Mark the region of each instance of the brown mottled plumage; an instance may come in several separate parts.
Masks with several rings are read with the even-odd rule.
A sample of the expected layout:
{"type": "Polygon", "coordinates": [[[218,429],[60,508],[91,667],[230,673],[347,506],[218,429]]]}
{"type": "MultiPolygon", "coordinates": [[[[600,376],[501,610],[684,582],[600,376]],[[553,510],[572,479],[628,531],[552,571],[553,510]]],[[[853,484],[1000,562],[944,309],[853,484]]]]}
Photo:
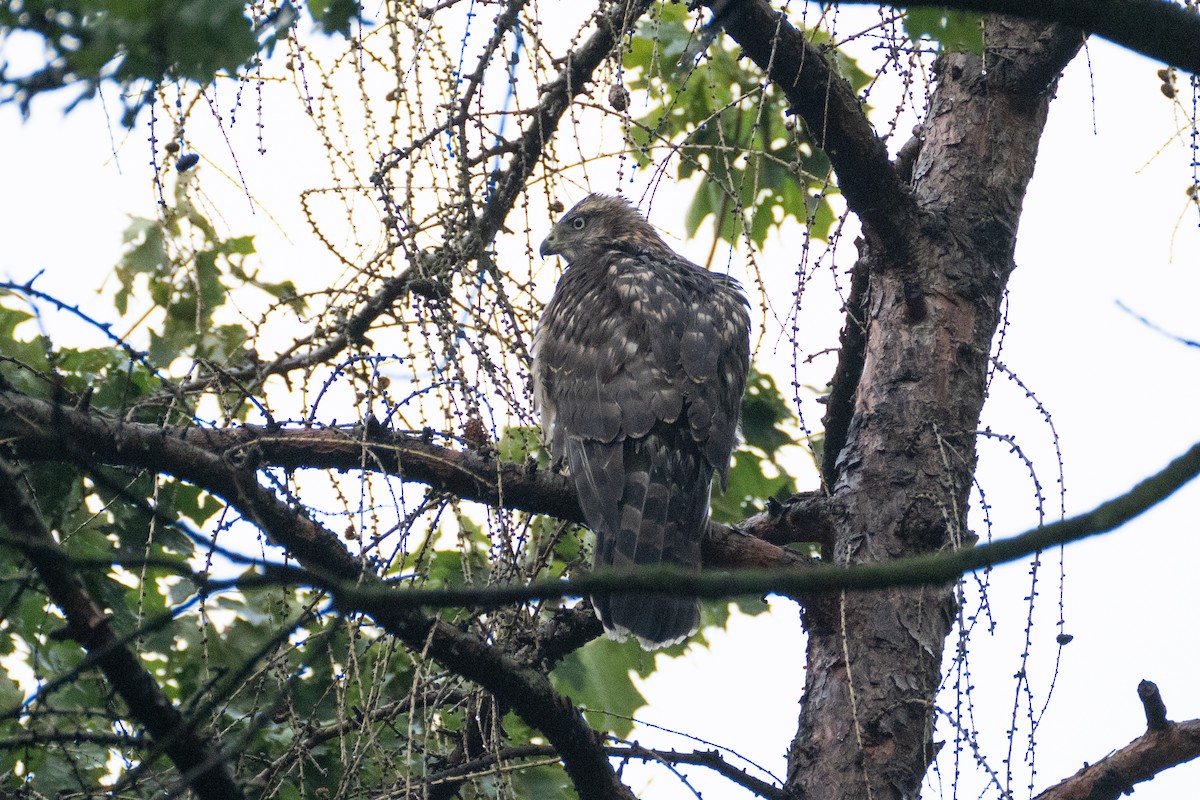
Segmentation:
{"type": "MultiPolygon", "coordinates": [[[[564,215],[541,245],[541,255],[563,255],[568,265],[533,337],[535,398],[552,455],[568,464],[587,524],[596,534],[595,566],[623,569],[660,563],[699,569],[701,540],[708,526],[710,491],[714,470],[726,483],[749,361],[749,315],[746,301],[736,280],[706,271],[673,252],[636,209],[622,198],[591,194],[564,215]]],[[[693,598],[629,594],[593,600],[608,636],[622,640],[632,633],[647,649],[677,643],[698,630],[700,609],[693,598]]]]}

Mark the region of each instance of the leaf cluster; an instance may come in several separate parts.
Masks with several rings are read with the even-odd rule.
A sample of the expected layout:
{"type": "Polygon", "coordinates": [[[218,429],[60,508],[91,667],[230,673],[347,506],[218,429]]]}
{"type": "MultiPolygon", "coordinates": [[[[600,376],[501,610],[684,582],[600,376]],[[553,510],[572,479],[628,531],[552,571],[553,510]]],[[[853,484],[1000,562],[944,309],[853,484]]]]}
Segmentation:
{"type": "MultiPolygon", "coordinates": [[[[687,234],[693,237],[711,216],[715,236],[734,245],[744,236],[760,248],[771,230],[790,218],[807,226],[810,236],[825,240],[836,218],[827,198],[832,191],[829,157],[815,146],[802,121],[792,115],[785,97],[758,69],[719,38],[698,61],[688,60],[703,32],[693,31],[684,5],[664,4],[652,20],[643,21],[623,61],[632,75],[627,84],[644,95],[647,112],[629,125],[627,136],[641,167],[673,162],[676,177],[682,181],[702,176],[686,215],[687,234]]],[[[832,60],[857,92],[868,84],[869,76],[850,59],[836,52],[832,60]]],[[[826,33],[812,31],[814,39],[828,42],[826,33]]]]}
{"type": "MultiPolygon", "coordinates": [[[[0,72],[0,102],[16,102],[27,115],[32,98],[41,93],[79,84],[83,89],[72,105],[95,94],[103,82],[114,82],[126,98],[125,127],[131,127],[142,104],[150,98],[143,90],[164,81],[190,81],[206,85],[219,75],[235,75],[287,33],[297,16],[289,1],[271,12],[256,2],[241,0],[125,0],[116,3],[103,0],[24,0],[0,4],[0,42],[21,34],[39,37],[45,53],[45,62],[24,76],[0,72]]],[[[319,29],[348,36],[352,21],[360,15],[355,0],[325,0],[305,4],[319,29]]]]}
{"type": "Polygon", "coordinates": [[[148,356],[153,363],[167,367],[177,358],[184,355],[218,364],[229,370],[248,364],[251,333],[243,325],[215,324],[214,313],[228,302],[231,292],[248,286],[259,289],[299,314],[306,308],[292,281],[268,282],[259,279],[256,271],[249,267],[249,258],[255,254],[253,236],[223,237],[187,195],[189,176],[180,180],[176,206],[165,208],[162,220],[133,217],[123,236],[127,249],[114,272],[119,285],[114,297],[115,308],[122,316],[129,312],[131,299],[150,300],[151,307],[164,313],[162,327],[150,330],[148,356]]]}

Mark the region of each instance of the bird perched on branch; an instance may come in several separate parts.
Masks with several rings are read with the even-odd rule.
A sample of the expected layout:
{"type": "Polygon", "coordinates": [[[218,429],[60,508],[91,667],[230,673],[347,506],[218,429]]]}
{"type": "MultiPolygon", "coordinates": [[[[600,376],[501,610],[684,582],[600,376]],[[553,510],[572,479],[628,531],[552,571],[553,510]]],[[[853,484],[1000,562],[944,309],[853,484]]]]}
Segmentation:
{"type": "MultiPolygon", "coordinates": [[[[725,486],[749,364],[749,312],[740,285],[730,277],[709,272],[675,253],[638,211],[623,198],[591,194],[564,215],[539,247],[543,257],[560,254],[568,265],[538,325],[533,343],[535,400],[551,455],[569,467],[586,521],[596,536],[595,567],[622,570],[662,564],[699,570],[701,541],[708,527],[711,483],[715,471],[725,486]]],[[[699,626],[699,607],[695,598],[631,593],[592,599],[608,636],[622,641],[631,633],[647,650],[676,643],[693,634],[699,626]]]]}

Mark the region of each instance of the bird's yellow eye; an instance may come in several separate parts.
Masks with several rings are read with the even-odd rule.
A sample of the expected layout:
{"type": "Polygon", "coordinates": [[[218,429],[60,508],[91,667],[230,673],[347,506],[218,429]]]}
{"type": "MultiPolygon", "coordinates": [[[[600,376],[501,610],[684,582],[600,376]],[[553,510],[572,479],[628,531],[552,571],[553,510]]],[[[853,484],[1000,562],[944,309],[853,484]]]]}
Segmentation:
{"type": "Polygon", "coordinates": [[[585,227],[586,223],[585,219],[581,217],[575,217],[571,222],[572,227],[577,230],[581,230],[585,227]]]}

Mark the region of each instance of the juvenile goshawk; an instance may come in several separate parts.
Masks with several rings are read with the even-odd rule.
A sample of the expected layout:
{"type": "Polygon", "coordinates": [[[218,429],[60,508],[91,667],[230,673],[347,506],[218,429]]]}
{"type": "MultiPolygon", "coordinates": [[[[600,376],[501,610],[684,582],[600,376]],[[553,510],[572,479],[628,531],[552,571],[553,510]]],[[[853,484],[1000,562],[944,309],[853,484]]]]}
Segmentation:
{"type": "MultiPolygon", "coordinates": [[[[622,198],[591,194],[566,213],[540,245],[542,257],[559,253],[568,265],[538,325],[533,345],[535,399],[552,456],[568,465],[584,516],[596,539],[595,566],[621,570],[660,564],[699,569],[701,540],[708,527],[711,484],[714,470],[726,484],[749,362],[749,312],[740,285],[730,277],[709,272],[675,253],[638,211],[622,198]]],[[[592,600],[608,635],[621,641],[631,634],[647,649],[673,644],[693,634],[699,626],[699,608],[695,598],[630,593],[592,600]]]]}

